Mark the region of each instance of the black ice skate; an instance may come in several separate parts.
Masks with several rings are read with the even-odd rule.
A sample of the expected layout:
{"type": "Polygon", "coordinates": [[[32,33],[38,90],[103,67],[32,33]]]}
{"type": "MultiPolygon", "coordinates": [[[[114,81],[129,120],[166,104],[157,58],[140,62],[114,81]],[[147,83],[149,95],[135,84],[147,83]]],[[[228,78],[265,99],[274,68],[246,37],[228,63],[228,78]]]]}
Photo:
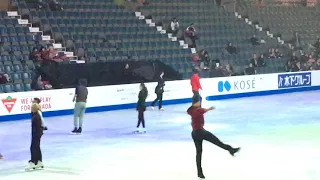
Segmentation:
{"type": "Polygon", "coordinates": [[[75,134],[78,132],[78,131],[77,127],[76,129],[75,127],[74,130],[70,133],[75,134]]]}
{"type": "Polygon", "coordinates": [[[199,172],[198,170],[198,179],[201,180],[205,179],[205,176],[203,175],[202,168],[199,172]]]}
{"type": "Polygon", "coordinates": [[[82,132],[82,128],[80,126],[77,130],[76,134],[81,134],[82,132]]]}
{"type": "Polygon", "coordinates": [[[47,130],[49,129],[45,126],[44,125],[43,130],[47,131],[45,130],[47,130]]]}
{"type": "Polygon", "coordinates": [[[234,155],[239,152],[241,148],[233,148],[229,151],[232,156],[236,156],[234,155]]]}

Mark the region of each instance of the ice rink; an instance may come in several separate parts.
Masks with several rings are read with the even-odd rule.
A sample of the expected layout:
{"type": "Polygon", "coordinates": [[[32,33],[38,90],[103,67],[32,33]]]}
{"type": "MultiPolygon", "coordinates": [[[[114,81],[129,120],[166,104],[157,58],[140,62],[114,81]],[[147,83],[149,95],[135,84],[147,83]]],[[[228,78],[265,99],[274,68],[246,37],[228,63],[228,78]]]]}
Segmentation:
{"type": "MultiPolygon", "coordinates": [[[[191,136],[190,117],[186,114],[186,110],[190,104],[165,106],[165,111],[149,110],[146,113],[147,134],[134,134],[137,118],[137,112],[132,109],[99,113],[93,113],[85,115],[85,122],[82,135],[71,135],[70,132],[73,128],[73,116],[66,116],[46,118],[46,123],[49,129],[42,138],[42,150],[45,169],[32,172],[25,172],[24,170],[30,157],[29,149],[30,143],[30,120],[0,123],[0,151],[4,156],[5,160],[0,160],[0,180],[68,180],[72,179],[109,180],[196,180],[195,148],[191,136]]],[[[216,111],[208,112],[205,117],[206,121],[205,128],[213,133],[223,141],[234,146],[241,146],[242,150],[236,157],[232,157],[225,151],[207,142],[204,142],[203,153],[203,166],[204,174],[208,180],[320,180],[320,91],[307,92],[217,101],[209,101],[210,105],[216,106],[216,111]]]]}

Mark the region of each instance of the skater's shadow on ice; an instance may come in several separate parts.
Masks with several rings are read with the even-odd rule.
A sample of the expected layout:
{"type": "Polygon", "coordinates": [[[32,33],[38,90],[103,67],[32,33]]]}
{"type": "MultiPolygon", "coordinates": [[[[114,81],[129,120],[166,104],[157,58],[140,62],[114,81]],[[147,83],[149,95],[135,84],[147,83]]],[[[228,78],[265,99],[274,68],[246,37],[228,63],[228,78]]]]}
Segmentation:
{"type": "Polygon", "coordinates": [[[24,170],[24,167],[13,167],[15,168],[3,169],[5,170],[0,170],[0,177],[10,176],[19,175],[17,174],[32,173],[45,173],[52,174],[69,175],[80,175],[80,173],[78,173],[82,171],[80,171],[75,169],[60,167],[51,167],[49,168],[45,167],[44,169],[40,169],[31,171],[28,172],[24,170]]]}

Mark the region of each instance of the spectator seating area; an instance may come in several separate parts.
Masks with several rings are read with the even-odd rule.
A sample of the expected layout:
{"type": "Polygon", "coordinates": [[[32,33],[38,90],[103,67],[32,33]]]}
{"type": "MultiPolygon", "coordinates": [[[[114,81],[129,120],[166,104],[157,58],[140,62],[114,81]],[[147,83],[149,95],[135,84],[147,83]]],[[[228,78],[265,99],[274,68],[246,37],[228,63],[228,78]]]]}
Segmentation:
{"type": "MultiPolygon", "coordinates": [[[[0,58],[0,72],[2,75],[6,74],[8,75],[6,79],[1,82],[12,82],[0,86],[0,92],[26,91],[31,90],[30,86],[31,80],[31,73],[34,68],[34,64],[29,58],[29,54],[32,48],[36,46],[36,42],[39,40],[39,36],[30,32],[28,28],[18,24],[17,20],[12,18],[8,17],[7,12],[0,12],[0,49],[1,53],[0,58]]],[[[2,76],[3,78],[6,76],[2,76]]]]}
{"type": "MultiPolygon", "coordinates": [[[[180,25],[180,29],[185,30],[191,23],[195,23],[196,33],[199,37],[197,41],[197,50],[204,49],[209,52],[211,59],[219,59],[223,65],[230,64],[233,66],[234,71],[243,72],[246,66],[248,65],[254,54],[260,55],[262,53],[266,53],[269,48],[279,48],[280,44],[278,44],[277,40],[269,37],[263,32],[258,31],[254,26],[246,24],[244,21],[235,17],[234,13],[226,12],[223,8],[216,5],[214,1],[201,0],[196,2],[191,0],[176,1],[166,0],[165,1],[149,0],[150,5],[140,9],[145,16],[152,16],[153,21],[157,24],[162,23],[165,30],[169,24],[172,18],[175,17],[178,19],[180,25]],[[232,55],[223,52],[228,43],[230,42],[237,47],[238,54],[232,55]],[[262,39],[267,42],[254,47],[250,42],[250,38],[255,34],[258,39],[262,39]]],[[[283,70],[283,66],[285,63],[285,59],[280,58],[280,59],[269,59],[266,67],[257,68],[257,73],[274,73],[283,70]]]]}
{"type": "Polygon", "coordinates": [[[177,42],[173,42],[168,39],[165,34],[156,33],[155,29],[151,28],[143,21],[136,18],[133,11],[122,9],[110,0],[99,1],[95,0],[66,0],[60,2],[65,11],[36,11],[33,4],[25,4],[22,0],[19,4],[20,9],[27,8],[32,19],[37,21],[39,19],[41,26],[44,32],[53,35],[56,42],[63,42],[67,49],[75,52],[78,57],[86,59],[87,63],[114,61],[131,59],[138,60],[153,60],[160,59],[172,65],[176,69],[186,69],[187,72],[191,73],[191,64],[181,64],[180,62],[188,61],[190,54],[190,50],[181,48],[177,42]],[[86,52],[83,54],[79,53],[82,49],[86,52]]]}
{"type": "Polygon", "coordinates": [[[298,1],[292,0],[282,1],[274,1],[269,0],[263,1],[263,5],[253,6],[248,2],[247,6],[249,8],[241,11],[242,17],[247,18],[255,24],[261,27],[266,32],[268,31],[276,37],[281,39],[290,50],[286,56],[287,62],[285,68],[286,71],[292,71],[293,68],[296,71],[315,70],[319,70],[320,60],[320,47],[319,43],[320,33],[319,29],[320,25],[318,20],[319,14],[318,10],[319,6],[315,0],[298,1]]]}
{"type": "Polygon", "coordinates": [[[319,30],[320,24],[318,20],[319,15],[320,15],[316,9],[318,7],[313,4],[307,7],[300,2],[297,5],[296,1],[288,1],[285,3],[276,3],[270,0],[265,2],[265,6],[258,8],[249,4],[248,3],[249,10],[245,11],[242,15],[249,18],[252,21],[260,26],[265,30],[269,30],[269,31],[282,39],[286,42],[302,47],[304,49],[308,49],[309,44],[314,44],[316,40],[320,34],[319,30]],[[295,33],[298,33],[300,43],[296,44],[297,37],[295,33]]]}

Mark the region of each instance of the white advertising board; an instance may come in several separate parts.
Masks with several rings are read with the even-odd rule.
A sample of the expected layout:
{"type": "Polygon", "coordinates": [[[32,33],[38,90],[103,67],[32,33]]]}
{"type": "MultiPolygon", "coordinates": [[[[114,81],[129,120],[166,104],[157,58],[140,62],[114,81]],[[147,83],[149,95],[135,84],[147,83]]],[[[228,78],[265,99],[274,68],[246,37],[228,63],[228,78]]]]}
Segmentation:
{"type": "MultiPolygon", "coordinates": [[[[311,72],[285,73],[277,74],[226,77],[216,78],[201,79],[201,83],[203,87],[206,96],[215,96],[236,94],[243,93],[249,93],[287,89],[314,86],[320,86],[320,71],[313,71],[311,72]]],[[[2,116],[30,113],[31,100],[36,97],[40,98],[42,101],[41,105],[44,112],[49,111],[56,111],[73,109],[74,104],[72,101],[74,95],[75,89],[64,89],[60,90],[52,90],[31,92],[9,93],[4,93],[0,94],[0,121],[2,116]]],[[[127,85],[118,85],[94,87],[89,88],[87,107],[96,107],[136,103],[139,90],[139,84],[129,84],[127,85]]],[[[189,80],[184,80],[180,81],[172,81],[166,82],[164,96],[163,100],[171,100],[191,98],[192,96],[192,92],[189,80]]],[[[149,93],[147,101],[153,101],[156,97],[154,91],[157,84],[155,83],[146,83],[149,93]]]]}

